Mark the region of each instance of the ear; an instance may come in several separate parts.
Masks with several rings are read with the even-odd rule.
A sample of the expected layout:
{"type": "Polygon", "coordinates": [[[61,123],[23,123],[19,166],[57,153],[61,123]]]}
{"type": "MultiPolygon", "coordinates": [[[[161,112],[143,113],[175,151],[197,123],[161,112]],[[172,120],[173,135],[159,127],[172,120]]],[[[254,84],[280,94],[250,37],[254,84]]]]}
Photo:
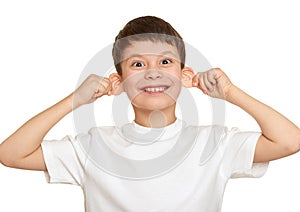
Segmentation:
{"type": "Polygon", "coordinates": [[[190,88],[192,87],[192,80],[195,74],[195,73],[192,68],[188,67],[184,67],[182,70],[182,83],[185,87],[190,88]]]}
{"type": "Polygon", "coordinates": [[[118,74],[117,73],[113,73],[109,75],[109,79],[111,83],[111,91],[110,91],[112,95],[118,95],[122,93],[123,91],[123,89],[121,81],[122,77],[118,74]]]}

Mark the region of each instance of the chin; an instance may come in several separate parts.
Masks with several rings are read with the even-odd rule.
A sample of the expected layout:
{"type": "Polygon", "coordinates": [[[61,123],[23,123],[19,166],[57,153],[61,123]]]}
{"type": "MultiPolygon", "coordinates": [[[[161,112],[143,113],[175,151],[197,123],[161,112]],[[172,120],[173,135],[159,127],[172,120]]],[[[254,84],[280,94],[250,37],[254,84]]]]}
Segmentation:
{"type": "Polygon", "coordinates": [[[151,99],[152,100],[136,101],[132,102],[133,107],[137,109],[153,111],[158,110],[164,110],[176,108],[175,107],[176,102],[172,99],[172,101],[168,101],[158,100],[160,99],[155,100],[151,99]]]}

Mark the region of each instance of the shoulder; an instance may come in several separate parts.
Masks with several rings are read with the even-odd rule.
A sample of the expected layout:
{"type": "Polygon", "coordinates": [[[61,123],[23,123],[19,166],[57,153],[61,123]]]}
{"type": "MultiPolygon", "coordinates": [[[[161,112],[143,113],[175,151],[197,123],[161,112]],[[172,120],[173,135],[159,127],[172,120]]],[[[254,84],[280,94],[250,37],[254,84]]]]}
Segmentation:
{"type": "Polygon", "coordinates": [[[100,127],[95,127],[91,128],[88,132],[89,135],[100,135],[104,134],[109,135],[114,134],[116,132],[117,128],[116,126],[98,126],[100,127]]]}
{"type": "Polygon", "coordinates": [[[233,130],[229,130],[226,126],[218,125],[213,125],[199,126],[192,125],[185,127],[184,131],[188,131],[187,132],[191,131],[195,131],[197,132],[197,136],[199,139],[200,137],[203,142],[203,140],[207,141],[210,140],[210,141],[214,140],[219,141],[221,140],[234,131],[238,131],[238,129],[236,128],[231,129],[233,130]]]}
{"type": "Polygon", "coordinates": [[[89,142],[92,140],[100,140],[112,138],[117,132],[118,131],[116,127],[114,126],[99,126],[101,127],[96,127],[90,128],[87,132],[83,133],[78,133],[75,138],[74,141],[82,143],[83,142],[89,142]]]}
{"type": "MultiPolygon", "coordinates": [[[[252,147],[257,137],[258,133],[254,132],[244,132],[235,127],[233,128],[229,128],[225,126],[219,125],[211,125],[207,126],[190,126],[186,128],[186,131],[192,130],[197,131],[196,143],[198,151],[201,155],[201,164],[205,163],[213,157],[215,157],[217,152],[221,159],[225,154],[229,154],[234,155],[236,152],[245,147],[250,146],[252,147]]],[[[248,149],[253,149],[251,148],[245,148],[248,149]]]]}

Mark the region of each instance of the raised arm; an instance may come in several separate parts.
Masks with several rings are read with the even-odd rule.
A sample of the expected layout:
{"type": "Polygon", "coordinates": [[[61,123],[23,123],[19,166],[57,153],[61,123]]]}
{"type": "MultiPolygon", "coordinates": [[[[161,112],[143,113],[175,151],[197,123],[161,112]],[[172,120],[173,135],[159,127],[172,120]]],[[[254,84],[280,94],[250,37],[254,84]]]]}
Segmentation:
{"type": "Polygon", "coordinates": [[[7,166],[17,168],[39,170],[46,170],[41,149],[41,143],[44,137],[51,128],[60,120],[67,114],[72,110],[72,94],[67,97],[61,101],[49,108],[30,119],[11,135],[2,143],[0,145],[0,157],[1,163],[7,166]]]}
{"type": "Polygon", "coordinates": [[[266,162],[284,157],[300,151],[300,129],[285,117],[278,112],[247,94],[231,83],[231,82],[224,72],[218,68],[216,68],[202,73],[198,73],[193,79],[193,86],[200,88],[204,93],[213,97],[224,99],[227,101],[240,107],[254,118],[260,127],[262,132],[257,144],[254,158],[254,162],[266,162]]]}
{"type": "Polygon", "coordinates": [[[16,168],[45,171],[46,168],[41,147],[41,142],[50,129],[67,114],[81,105],[93,102],[98,98],[105,94],[109,94],[111,85],[109,79],[94,75],[90,75],[75,92],[71,94],[51,107],[40,113],[32,118],[24,124],[3,142],[0,145],[0,162],[6,166],[16,168]]]}
{"type": "Polygon", "coordinates": [[[255,153],[254,162],[265,162],[281,158],[295,153],[300,151],[300,129],[294,124],[281,114],[270,107],[264,104],[250,96],[238,88],[233,86],[227,98],[228,101],[238,106],[244,110],[254,118],[257,122],[261,129],[262,133],[257,144],[255,153]]]}

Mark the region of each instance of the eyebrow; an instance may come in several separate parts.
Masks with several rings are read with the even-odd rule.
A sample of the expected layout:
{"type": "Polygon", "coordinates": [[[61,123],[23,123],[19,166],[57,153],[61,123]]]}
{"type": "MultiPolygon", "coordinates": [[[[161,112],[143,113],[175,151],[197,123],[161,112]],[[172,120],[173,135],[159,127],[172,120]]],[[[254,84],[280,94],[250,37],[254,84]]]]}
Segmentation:
{"type": "Polygon", "coordinates": [[[179,55],[177,55],[173,52],[168,50],[166,51],[164,51],[159,54],[164,55],[168,55],[168,54],[173,56],[174,58],[178,58],[179,55]]]}

